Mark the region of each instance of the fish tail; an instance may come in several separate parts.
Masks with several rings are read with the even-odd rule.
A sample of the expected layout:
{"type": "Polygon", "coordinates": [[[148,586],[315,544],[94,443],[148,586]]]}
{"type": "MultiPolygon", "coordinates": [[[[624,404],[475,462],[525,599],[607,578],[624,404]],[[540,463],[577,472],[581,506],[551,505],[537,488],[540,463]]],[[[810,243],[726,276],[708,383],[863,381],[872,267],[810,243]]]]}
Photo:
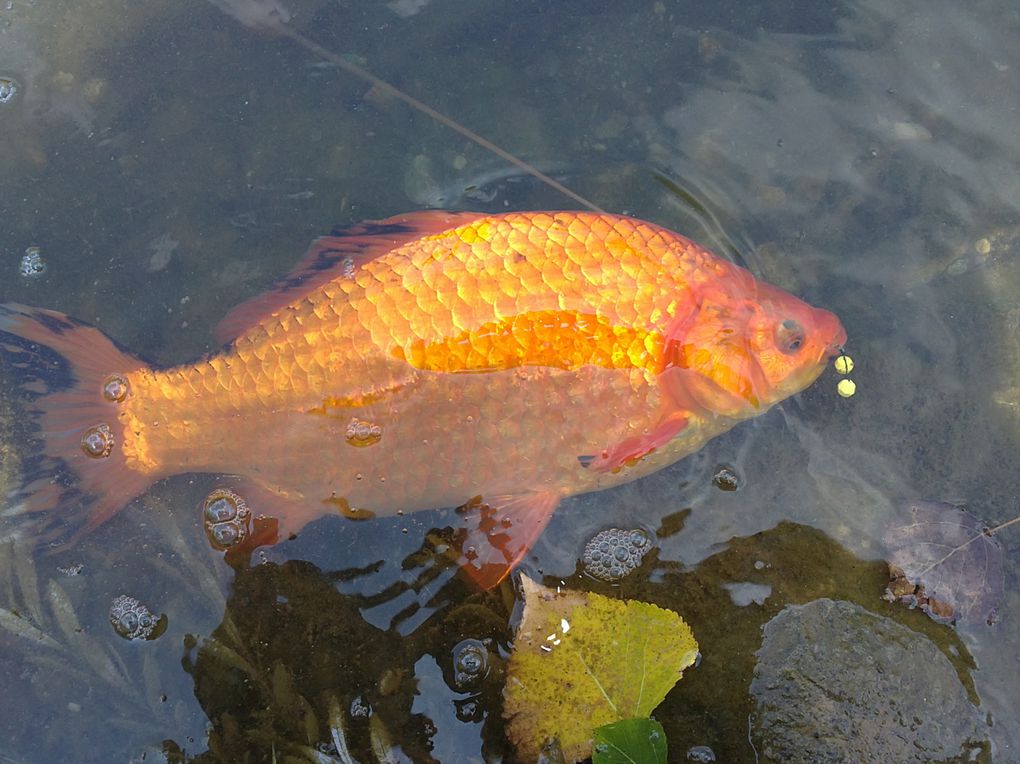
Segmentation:
{"type": "Polygon", "coordinates": [[[38,542],[69,544],[110,517],[151,484],[153,478],[130,468],[120,447],[122,429],[117,409],[128,393],[127,374],[146,365],[123,350],[101,332],[61,313],[13,304],[0,304],[0,390],[7,394],[12,405],[1,406],[0,432],[6,431],[20,444],[17,449],[1,443],[3,458],[18,462],[17,468],[0,471],[11,482],[0,495],[0,515],[4,520],[0,535],[27,536],[38,542]],[[21,484],[13,477],[20,472],[21,484]]]}

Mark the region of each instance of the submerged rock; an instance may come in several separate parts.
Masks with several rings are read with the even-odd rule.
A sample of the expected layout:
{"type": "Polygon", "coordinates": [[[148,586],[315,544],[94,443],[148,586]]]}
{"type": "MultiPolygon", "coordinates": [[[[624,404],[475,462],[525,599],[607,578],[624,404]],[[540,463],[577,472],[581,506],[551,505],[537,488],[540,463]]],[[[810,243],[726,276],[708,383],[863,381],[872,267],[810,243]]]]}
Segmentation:
{"type": "Polygon", "coordinates": [[[954,667],[934,643],[925,636],[849,602],[820,599],[805,605],[789,606],[767,623],[750,691],[757,705],[751,735],[763,762],[814,763],[858,761],[893,761],[906,764],[952,760],[973,760],[973,754],[988,747],[979,711],[970,701],[954,667]]]}

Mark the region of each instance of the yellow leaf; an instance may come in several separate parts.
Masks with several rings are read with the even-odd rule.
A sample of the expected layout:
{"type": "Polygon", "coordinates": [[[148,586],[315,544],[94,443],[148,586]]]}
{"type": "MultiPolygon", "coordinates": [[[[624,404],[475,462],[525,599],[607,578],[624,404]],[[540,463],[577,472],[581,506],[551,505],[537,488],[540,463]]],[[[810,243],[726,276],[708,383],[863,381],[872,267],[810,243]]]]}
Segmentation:
{"type": "Polygon", "coordinates": [[[550,590],[522,575],[525,609],[515,637],[504,695],[504,714],[507,719],[507,734],[522,759],[535,760],[548,740],[557,738],[566,761],[580,761],[590,756],[594,728],[625,719],[648,716],[697,657],[698,646],[688,625],[675,613],[647,603],[615,600],[597,594],[550,590]]]}

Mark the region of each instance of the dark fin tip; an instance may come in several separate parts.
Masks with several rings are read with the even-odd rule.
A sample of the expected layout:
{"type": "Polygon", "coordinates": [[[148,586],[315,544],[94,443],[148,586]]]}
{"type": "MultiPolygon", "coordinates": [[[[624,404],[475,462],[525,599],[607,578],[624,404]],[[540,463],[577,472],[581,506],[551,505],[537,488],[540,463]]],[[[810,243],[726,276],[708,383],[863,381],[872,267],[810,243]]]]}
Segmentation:
{"type": "Polygon", "coordinates": [[[74,540],[112,516],[151,483],[151,478],[129,468],[122,452],[117,404],[102,398],[103,382],[113,373],[127,374],[145,365],[136,358],[125,353],[97,329],[56,312],[12,304],[0,305],[0,375],[4,390],[12,395],[1,413],[9,425],[3,435],[20,454],[20,484],[3,497],[3,533],[30,538],[35,543],[52,543],[59,538],[74,540]],[[106,455],[89,454],[82,447],[83,434],[104,425],[114,445],[106,455]]]}

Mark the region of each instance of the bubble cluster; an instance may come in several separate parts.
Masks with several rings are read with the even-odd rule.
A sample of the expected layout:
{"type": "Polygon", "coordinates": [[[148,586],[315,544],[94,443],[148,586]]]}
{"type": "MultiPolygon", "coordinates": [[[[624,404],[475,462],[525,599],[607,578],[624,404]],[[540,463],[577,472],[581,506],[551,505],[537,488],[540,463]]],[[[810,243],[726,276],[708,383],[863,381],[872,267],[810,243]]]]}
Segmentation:
{"type": "MultiPolygon", "coordinates": [[[[41,254],[40,248],[36,246],[31,246],[26,249],[20,263],[19,272],[25,278],[35,278],[41,276],[47,269],[46,263],[41,254]]],[[[0,83],[1,88],[3,83],[0,83]]]]}
{"type": "Polygon", "coordinates": [[[359,695],[354,697],[351,702],[349,711],[352,718],[359,719],[368,719],[372,714],[372,708],[369,702],[359,695]]]}
{"type": "Polygon", "coordinates": [[[475,639],[467,639],[458,643],[453,649],[454,682],[458,690],[464,690],[468,689],[489,673],[489,657],[488,650],[483,642],[475,639]]]}
{"type": "Polygon", "coordinates": [[[251,512],[243,498],[229,489],[219,488],[211,492],[204,500],[202,513],[204,526],[208,539],[214,548],[224,551],[238,544],[251,534],[251,512]]]}
{"type": "Polygon", "coordinates": [[[82,436],[80,444],[83,453],[92,458],[105,458],[111,454],[114,446],[114,438],[110,427],[104,423],[87,428],[82,436]]]}
{"type": "Polygon", "coordinates": [[[127,640],[146,640],[155,639],[161,632],[160,626],[165,617],[157,617],[143,604],[135,598],[125,595],[120,595],[113,601],[109,613],[109,621],[118,635],[127,640]]]}
{"type": "Polygon", "coordinates": [[[606,581],[617,581],[629,574],[639,566],[644,556],[652,547],[651,539],[648,533],[641,529],[628,530],[616,528],[599,531],[586,545],[582,557],[584,569],[592,577],[606,581]]]}
{"type": "Polygon", "coordinates": [[[17,82],[11,78],[4,76],[0,76],[0,105],[4,105],[9,103],[14,100],[19,90],[19,86],[17,82]]]}
{"type": "Polygon", "coordinates": [[[352,445],[361,447],[375,444],[381,439],[382,429],[380,425],[355,418],[353,418],[346,427],[346,438],[348,443],[352,445]]]}

